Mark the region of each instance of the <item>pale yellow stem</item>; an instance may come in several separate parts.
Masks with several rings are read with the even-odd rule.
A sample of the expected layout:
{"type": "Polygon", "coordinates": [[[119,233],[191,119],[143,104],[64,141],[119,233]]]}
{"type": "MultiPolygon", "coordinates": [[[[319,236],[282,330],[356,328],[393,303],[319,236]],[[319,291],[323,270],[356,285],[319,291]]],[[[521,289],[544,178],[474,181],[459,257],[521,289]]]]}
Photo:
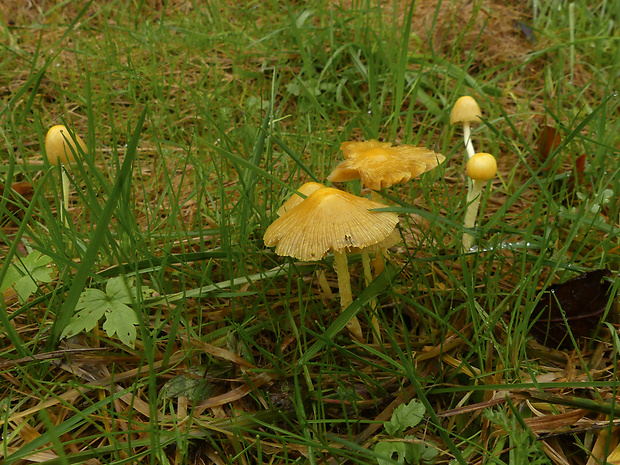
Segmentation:
{"type": "Polygon", "coordinates": [[[63,165],[61,165],[62,192],[63,203],[61,207],[60,214],[60,218],[66,227],[69,224],[68,219],[69,214],[68,212],[69,204],[69,200],[70,184],[68,176],[63,165]]]}
{"type": "MultiPolygon", "coordinates": [[[[381,342],[381,337],[380,332],[379,321],[376,315],[379,309],[378,298],[374,298],[369,302],[372,313],[371,321],[371,325],[373,332],[373,342],[377,343],[381,342]]],[[[366,251],[362,251],[361,254],[365,278],[366,286],[369,286],[373,279],[372,275],[369,255],[366,251]]],[[[377,254],[380,256],[380,253],[377,254]]]]}
{"type": "MultiPolygon", "coordinates": [[[[467,199],[468,206],[464,221],[464,227],[470,229],[474,227],[475,225],[480,203],[482,191],[485,181],[472,180],[471,189],[469,189],[467,199]]],[[[468,252],[471,248],[473,244],[473,236],[466,232],[463,234],[462,245],[463,252],[468,252]]]]}
{"type": "MultiPolygon", "coordinates": [[[[334,251],[334,263],[338,281],[342,310],[345,310],[353,301],[350,281],[350,277],[346,255],[344,252],[334,251]]],[[[352,336],[359,341],[363,341],[363,336],[360,324],[356,316],[355,316],[346,324],[347,328],[352,336]]]]}

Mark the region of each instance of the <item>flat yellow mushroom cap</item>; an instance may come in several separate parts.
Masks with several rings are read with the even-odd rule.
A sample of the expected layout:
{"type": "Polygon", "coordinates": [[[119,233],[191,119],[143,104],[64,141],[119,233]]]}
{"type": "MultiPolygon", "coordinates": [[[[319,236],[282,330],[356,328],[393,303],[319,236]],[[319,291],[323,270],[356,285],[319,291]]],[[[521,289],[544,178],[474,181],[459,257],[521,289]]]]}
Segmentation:
{"type": "Polygon", "coordinates": [[[268,227],[264,237],[266,247],[275,247],[275,252],[281,256],[288,256],[305,261],[314,261],[325,257],[327,253],[337,251],[351,251],[368,247],[389,238],[398,223],[398,216],[391,212],[371,212],[370,209],[385,208],[384,204],[350,194],[334,188],[327,187],[317,190],[296,206],[284,213],[268,227]]]}
{"type": "Polygon", "coordinates": [[[340,182],[361,179],[364,186],[374,190],[390,187],[394,184],[406,182],[434,168],[445,160],[444,156],[424,148],[405,144],[394,146],[390,143],[383,143],[376,140],[371,140],[360,142],[344,142],[341,147],[346,161],[341,162],[329,176],[328,180],[332,182],[340,182]]]}
{"type": "Polygon", "coordinates": [[[75,162],[75,154],[79,152],[76,145],[76,141],[84,153],[86,150],[86,145],[79,135],[73,133],[75,140],[73,139],[71,134],[64,125],[55,125],[50,128],[47,133],[45,139],[45,147],[47,158],[50,164],[58,165],[60,163],[66,164],[75,162]]]}
{"type": "MultiPolygon", "coordinates": [[[[300,203],[305,199],[295,193],[293,193],[281,206],[276,213],[279,217],[284,213],[300,203]]],[[[320,183],[314,182],[307,182],[297,189],[297,191],[303,194],[307,197],[314,192],[319,189],[326,188],[326,186],[320,183]]]]}
{"type": "Polygon", "coordinates": [[[456,101],[450,115],[450,124],[453,125],[463,123],[479,122],[482,113],[478,104],[474,98],[470,96],[463,96],[456,101]]]}

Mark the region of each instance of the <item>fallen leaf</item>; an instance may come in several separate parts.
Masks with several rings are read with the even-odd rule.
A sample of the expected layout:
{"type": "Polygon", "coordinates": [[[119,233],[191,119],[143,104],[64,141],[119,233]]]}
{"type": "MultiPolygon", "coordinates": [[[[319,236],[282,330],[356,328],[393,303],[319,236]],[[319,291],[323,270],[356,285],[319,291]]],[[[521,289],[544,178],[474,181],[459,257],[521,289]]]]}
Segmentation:
{"type": "MultiPolygon", "coordinates": [[[[538,136],[538,141],[537,150],[540,162],[545,163],[551,154],[560,146],[562,139],[558,130],[554,127],[546,125],[543,125],[538,136]]],[[[550,167],[545,168],[547,171],[550,167]]]]}
{"type": "Polygon", "coordinates": [[[602,269],[588,272],[563,283],[549,286],[544,292],[533,313],[533,317],[538,319],[531,328],[531,333],[537,341],[549,347],[558,348],[568,348],[572,346],[572,342],[568,333],[568,328],[576,341],[591,334],[599,324],[607,307],[611,283],[603,279],[611,275],[610,270],[602,269]]]}

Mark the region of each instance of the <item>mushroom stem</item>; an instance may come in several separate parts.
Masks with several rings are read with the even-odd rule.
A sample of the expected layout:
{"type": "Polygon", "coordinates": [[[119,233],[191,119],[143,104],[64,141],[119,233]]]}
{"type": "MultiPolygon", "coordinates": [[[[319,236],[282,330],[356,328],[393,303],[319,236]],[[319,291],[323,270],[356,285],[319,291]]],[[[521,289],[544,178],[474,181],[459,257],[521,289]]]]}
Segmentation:
{"type": "Polygon", "coordinates": [[[463,135],[464,143],[467,155],[467,159],[470,159],[475,153],[475,152],[471,138],[471,126],[469,122],[463,122],[463,135]]]}
{"type": "MultiPolygon", "coordinates": [[[[381,342],[380,330],[378,317],[376,316],[379,308],[378,299],[374,297],[370,302],[370,307],[373,313],[371,319],[371,325],[373,332],[373,342],[377,343],[381,342]]],[[[363,266],[366,286],[369,286],[373,279],[371,269],[370,258],[368,252],[362,250],[361,255],[363,266]]],[[[380,252],[376,254],[380,257],[380,252]]]]}
{"type": "MultiPolygon", "coordinates": [[[[334,251],[334,265],[337,276],[339,288],[342,310],[345,310],[353,301],[350,283],[350,277],[346,255],[344,251],[334,251]]],[[[363,341],[363,336],[360,324],[356,316],[355,316],[346,324],[347,328],[353,337],[360,341],[363,341]]]]}
{"type": "MultiPolygon", "coordinates": [[[[468,192],[467,201],[468,205],[464,221],[464,228],[470,229],[474,227],[475,225],[480,203],[482,190],[486,181],[476,180],[471,180],[470,178],[471,188],[468,192]]],[[[463,236],[462,245],[463,251],[465,252],[469,251],[473,243],[473,236],[465,231],[463,236]]]]}
{"type": "Polygon", "coordinates": [[[63,200],[60,212],[60,218],[61,222],[63,222],[65,226],[68,226],[68,208],[69,204],[70,184],[68,176],[65,167],[61,164],[60,170],[61,168],[62,190],[62,196],[63,200]]]}
{"type": "MultiPolygon", "coordinates": [[[[463,122],[463,139],[467,157],[466,156],[466,161],[472,158],[475,154],[475,150],[472,142],[471,135],[471,126],[469,122],[463,122]]],[[[475,188],[472,183],[472,179],[468,177],[467,183],[468,191],[468,203],[474,198],[472,190],[475,188]]],[[[469,241],[471,243],[471,235],[469,241]]],[[[468,246],[465,250],[469,250],[468,246]]],[[[475,211],[474,213],[474,219],[475,217],[475,211]]],[[[476,210],[478,208],[476,205],[476,210]]],[[[469,213],[469,206],[468,211],[469,213]]]]}

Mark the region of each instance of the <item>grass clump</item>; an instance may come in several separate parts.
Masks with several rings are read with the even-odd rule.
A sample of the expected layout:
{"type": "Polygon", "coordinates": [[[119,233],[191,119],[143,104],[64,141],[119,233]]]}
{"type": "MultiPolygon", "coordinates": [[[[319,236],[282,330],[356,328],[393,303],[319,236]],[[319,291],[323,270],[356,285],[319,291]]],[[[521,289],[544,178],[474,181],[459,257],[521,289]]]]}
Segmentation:
{"type": "MultiPolygon", "coordinates": [[[[435,463],[583,463],[613,459],[618,438],[614,428],[616,383],[619,202],[618,133],[618,13],[610,2],[508,6],[498,2],[417,2],[380,6],[371,2],[262,3],[249,5],[176,1],[131,3],[113,1],[1,5],[0,32],[3,36],[1,134],[4,144],[0,282],[2,289],[0,355],[0,405],[4,463],[44,462],[57,463],[399,463],[431,460],[435,463]],[[441,166],[395,191],[381,193],[390,209],[399,214],[402,242],[391,248],[386,270],[366,287],[359,254],[349,257],[354,301],[340,317],[331,257],[310,263],[278,258],[261,240],[282,202],[305,181],[323,182],[340,160],[337,154],[342,141],[371,139],[424,146],[448,158],[441,166]],[[542,288],[599,267],[611,270],[611,289],[597,333],[559,351],[538,345],[530,335],[542,288]],[[499,173],[482,197],[474,251],[460,252],[467,193],[459,130],[449,126],[449,111],[458,96],[475,95],[485,118],[474,129],[476,147],[495,156],[499,173]],[[82,136],[87,147],[83,162],[67,173],[72,196],[66,225],[56,214],[62,194],[57,170],[45,163],[42,151],[47,128],[62,123],[82,136]],[[68,337],[85,290],[102,292],[119,284],[122,304],[135,313],[135,336],[123,341],[96,316],[68,337]],[[378,319],[383,336],[375,342],[354,342],[341,328],[355,314],[370,339],[372,322],[378,319]],[[555,129],[560,138],[548,154],[537,150],[541,126],[555,129]],[[419,423],[406,422],[389,432],[404,408],[422,411],[419,423]]],[[[354,182],[346,187],[359,196],[370,193],[354,182]]]]}

